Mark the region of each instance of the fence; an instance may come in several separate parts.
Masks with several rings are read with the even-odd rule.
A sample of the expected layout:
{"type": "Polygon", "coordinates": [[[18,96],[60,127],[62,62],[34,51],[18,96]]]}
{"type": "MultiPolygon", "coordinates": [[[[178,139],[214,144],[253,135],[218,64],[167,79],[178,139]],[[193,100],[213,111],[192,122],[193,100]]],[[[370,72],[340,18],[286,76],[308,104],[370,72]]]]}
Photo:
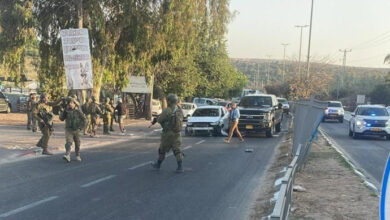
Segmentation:
{"type": "Polygon", "coordinates": [[[280,189],[272,214],[268,217],[273,220],[283,220],[288,219],[289,214],[292,201],[292,196],[293,188],[296,172],[299,171],[306,162],[311,149],[311,145],[314,138],[316,137],[318,129],[324,115],[324,111],[329,103],[316,100],[313,98],[308,101],[300,101],[292,103],[292,112],[294,117],[293,122],[294,133],[293,140],[293,153],[294,157],[292,161],[288,166],[281,182],[280,189]]]}

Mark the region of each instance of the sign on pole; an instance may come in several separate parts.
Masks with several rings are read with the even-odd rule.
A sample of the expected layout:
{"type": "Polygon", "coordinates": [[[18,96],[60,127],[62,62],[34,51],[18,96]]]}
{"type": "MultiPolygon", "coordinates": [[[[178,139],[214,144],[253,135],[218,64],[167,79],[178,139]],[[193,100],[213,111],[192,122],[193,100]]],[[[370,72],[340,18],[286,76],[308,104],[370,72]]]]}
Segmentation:
{"type": "Polygon", "coordinates": [[[89,41],[88,29],[64,29],[60,31],[62,43],[63,54],[65,71],[66,75],[66,84],[68,89],[89,89],[93,88],[93,81],[92,66],[90,50],[89,41]]]}
{"type": "Polygon", "coordinates": [[[389,156],[386,165],[383,177],[382,188],[381,194],[380,209],[380,219],[383,220],[390,220],[390,175],[390,154],[389,156]]]}
{"type": "Polygon", "coordinates": [[[357,99],[356,104],[364,104],[365,102],[365,95],[357,95],[357,99]]]}

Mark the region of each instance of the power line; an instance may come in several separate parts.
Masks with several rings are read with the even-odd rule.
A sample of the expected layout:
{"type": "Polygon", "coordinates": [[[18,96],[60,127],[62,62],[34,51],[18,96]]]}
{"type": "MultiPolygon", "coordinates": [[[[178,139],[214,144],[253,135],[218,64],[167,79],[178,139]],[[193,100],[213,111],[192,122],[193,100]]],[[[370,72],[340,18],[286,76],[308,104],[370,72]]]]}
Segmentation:
{"type": "Polygon", "coordinates": [[[366,46],[376,42],[378,42],[388,39],[390,36],[390,31],[387,31],[369,40],[363,42],[349,48],[355,49],[353,50],[357,49],[366,47],[366,46]]]}

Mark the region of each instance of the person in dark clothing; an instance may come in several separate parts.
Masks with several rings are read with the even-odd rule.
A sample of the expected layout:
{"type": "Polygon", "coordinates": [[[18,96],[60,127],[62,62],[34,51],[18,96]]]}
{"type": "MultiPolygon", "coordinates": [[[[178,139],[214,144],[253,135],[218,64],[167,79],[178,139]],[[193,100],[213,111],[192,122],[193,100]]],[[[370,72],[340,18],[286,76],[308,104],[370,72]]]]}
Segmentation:
{"type": "Polygon", "coordinates": [[[123,103],[121,98],[119,98],[118,101],[118,103],[115,109],[117,112],[118,118],[118,122],[120,130],[123,134],[126,131],[124,127],[124,121],[126,117],[126,115],[127,109],[125,104],[123,103]]]}

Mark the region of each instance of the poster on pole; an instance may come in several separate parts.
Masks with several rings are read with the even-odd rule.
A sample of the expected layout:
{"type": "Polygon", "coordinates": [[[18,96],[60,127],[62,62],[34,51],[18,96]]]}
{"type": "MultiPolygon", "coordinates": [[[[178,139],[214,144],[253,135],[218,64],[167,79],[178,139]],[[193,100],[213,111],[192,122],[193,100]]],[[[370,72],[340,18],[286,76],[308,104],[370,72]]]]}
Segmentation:
{"type": "Polygon", "coordinates": [[[390,220],[390,156],[389,154],[385,169],[383,177],[382,188],[381,192],[380,211],[380,219],[383,220],[390,220]]]}
{"type": "Polygon", "coordinates": [[[91,55],[90,51],[88,29],[64,29],[60,31],[60,37],[61,35],[63,54],[65,71],[66,75],[66,84],[68,89],[89,89],[93,88],[93,79],[92,68],[91,55]]]}

